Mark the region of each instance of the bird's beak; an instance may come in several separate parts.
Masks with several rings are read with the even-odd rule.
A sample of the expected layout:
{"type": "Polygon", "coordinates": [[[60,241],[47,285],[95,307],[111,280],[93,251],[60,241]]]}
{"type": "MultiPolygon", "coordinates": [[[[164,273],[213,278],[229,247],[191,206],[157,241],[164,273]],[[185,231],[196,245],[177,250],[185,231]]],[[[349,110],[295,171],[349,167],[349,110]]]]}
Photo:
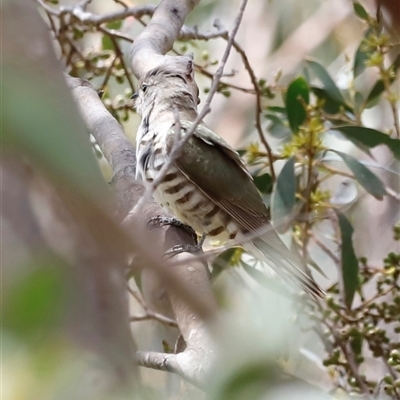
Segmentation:
{"type": "Polygon", "coordinates": [[[132,94],[131,99],[135,100],[136,99],[137,99],[139,95],[138,92],[136,92],[132,94]]]}

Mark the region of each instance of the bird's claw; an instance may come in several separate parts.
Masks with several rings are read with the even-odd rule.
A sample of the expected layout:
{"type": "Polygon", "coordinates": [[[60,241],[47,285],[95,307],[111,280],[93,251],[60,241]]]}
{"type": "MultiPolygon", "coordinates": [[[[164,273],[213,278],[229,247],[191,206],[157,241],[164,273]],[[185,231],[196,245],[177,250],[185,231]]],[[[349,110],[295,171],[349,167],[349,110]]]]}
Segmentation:
{"type": "Polygon", "coordinates": [[[185,224],[175,218],[171,217],[159,216],[157,216],[150,219],[147,224],[148,229],[152,230],[153,229],[158,227],[170,225],[184,229],[193,239],[197,246],[197,235],[193,228],[188,225],[185,224]]]}
{"type": "Polygon", "coordinates": [[[168,259],[176,255],[186,252],[190,253],[195,254],[202,252],[202,247],[206,238],[206,234],[204,232],[198,242],[196,237],[196,244],[194,245],[185,244],[183,245],[176,245],[171,248],[164,253],[164,256],[168,259]]]}

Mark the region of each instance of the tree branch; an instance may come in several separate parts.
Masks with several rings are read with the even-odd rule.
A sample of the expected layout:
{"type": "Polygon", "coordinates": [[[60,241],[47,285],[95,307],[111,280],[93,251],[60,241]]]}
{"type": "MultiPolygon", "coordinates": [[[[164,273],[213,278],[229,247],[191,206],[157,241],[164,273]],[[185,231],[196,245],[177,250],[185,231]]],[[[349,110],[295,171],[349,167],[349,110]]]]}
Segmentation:
{"type": "Polygon", "coordinates": [[[178,37],[186,17],[199,2],[199,0],[165,0],[160,2],[149,24],[136,39],[131,49],[130,57],[132,70],[138,79],[142,77],[150,70],[165,62],[166,58],[170,58],[170,56],[163,56],[172,48],[173,44],[178,37]]]}
{"type": "MultiPolygon", "coordinates": [[[[204,378],[214,356],[214,347],[203,320],[211,315],[217,309],[205,265],[192,255],[180,254],[172,258],[170,263],[162,262],[161,253],[177,244],[193,244],[193,239],[182,228],[172,227],[155,229],[149,232],[146,227],[151,217],[164,214],[158,205],[151,201],[145,204],[141,213],[126,226],[135,243],[139,246],[138,250],[140,257],[144,261],[142,267],[154,270],[160,277],[167,289],[170,302],[179,328],[187,344],[187,349],[176,358],[176,362],[182,371],[181,375],[204,378]],[[149,243],[153,244],[150,251],[149,243]]],[[[122,208],[125,212],[135,205],[143,195],[143,186],[134,180],[136,159],[134,149],[124,135],[122,128],[105,108],[93,87],[86,81],[69,77],[68,82],[73,91],[73,95],[81,110],[82,115],[90,132],[95,138],[114,171],[113,184],[117,190],[118,200],[122,208]]]]}

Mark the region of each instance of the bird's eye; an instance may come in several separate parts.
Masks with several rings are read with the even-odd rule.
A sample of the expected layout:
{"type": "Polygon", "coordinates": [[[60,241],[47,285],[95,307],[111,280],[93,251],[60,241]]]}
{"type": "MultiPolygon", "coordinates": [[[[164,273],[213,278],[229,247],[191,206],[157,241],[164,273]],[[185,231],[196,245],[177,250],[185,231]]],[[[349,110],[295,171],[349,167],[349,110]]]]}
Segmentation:
{"type": "Polygon", "coordinates": [[[146,84],[142,84],[141,88],[143,92],[144,93],[145,93],[148,87],[148,85],[146,84]]]}

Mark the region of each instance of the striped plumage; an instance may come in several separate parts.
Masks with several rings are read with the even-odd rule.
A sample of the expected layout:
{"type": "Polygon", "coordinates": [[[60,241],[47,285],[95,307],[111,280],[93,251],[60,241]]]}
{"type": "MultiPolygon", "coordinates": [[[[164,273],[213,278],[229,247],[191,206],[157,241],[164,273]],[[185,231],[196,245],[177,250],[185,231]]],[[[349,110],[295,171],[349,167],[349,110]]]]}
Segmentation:
{"type": "MultiPolygon", "coordinates": [[[[290,252],[270,225],[268,212],[251,177],[237,153],[225,142],[204,125],[200,124],[193,135],[184,146],[180,155],[167,172],[163,180],[155,190],[154,197],[159,204],[171,211],[177,219],[190,226],[198,233],[205,233],[213,239],[224,240],[243,239],[244,235],[260,232],[258,236],[242,246],[258,258],[268,263],[285,281],[295,281],[314,296],[322,296],[323,292],[312,279],[299,268],[299,260],[290,252]]],[[[141,114],[142,119],[137,135],[137,174],[145,181],[152,182],[168,159],[177,133],[175,122],[178,115],[181,135],[186,133],[197,116],[197,101],[198,90],[193,78],[192,63],[188,61],[186,70],[180,70],[164,67],[157,68],[149,72],[141,83],[136,104],[137,111],[141,114]]]]}

